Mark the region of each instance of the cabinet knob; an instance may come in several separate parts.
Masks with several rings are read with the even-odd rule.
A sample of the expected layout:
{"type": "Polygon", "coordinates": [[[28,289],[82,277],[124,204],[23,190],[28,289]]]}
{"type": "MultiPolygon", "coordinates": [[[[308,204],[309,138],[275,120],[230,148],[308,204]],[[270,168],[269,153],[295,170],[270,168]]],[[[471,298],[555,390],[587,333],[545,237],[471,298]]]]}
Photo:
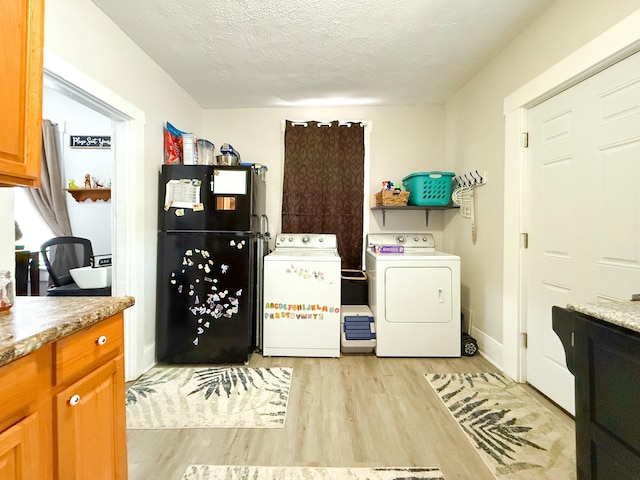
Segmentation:
{"type": "Polygon", "coordinates": [[[107,337],[103,335],[97,338],[96,342],[98,345],[102,345],[106,344],[107,340],[107,337]]]}
{"type": "Polygon", "coordinates": [[[70,406],[75,406],[79,404],[80,400],[80,396],[76,394],[70,398],[68,402],[70,406]]]}

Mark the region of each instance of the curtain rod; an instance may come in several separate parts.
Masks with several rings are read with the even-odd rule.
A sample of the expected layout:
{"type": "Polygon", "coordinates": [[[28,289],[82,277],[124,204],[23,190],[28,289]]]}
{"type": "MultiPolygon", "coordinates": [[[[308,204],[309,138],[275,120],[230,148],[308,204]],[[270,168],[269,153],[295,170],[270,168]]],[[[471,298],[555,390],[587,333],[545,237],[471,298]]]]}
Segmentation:
{"type": "Polygon", "coordinates": [[[372,126],[372,121],[354,120],[314,120],[300,121],[288,120],[286,119],[282,121],[282,130],[285,131],[287,121],[290,121],[293,126],[303,126],[308,127],[309,122],[313,121],[318,123],[317,127],[324,126],[331,126],[332,122],[338,121],[338,126],[354,124],[360,124],[361,126],[371,128],[372,126]]]}

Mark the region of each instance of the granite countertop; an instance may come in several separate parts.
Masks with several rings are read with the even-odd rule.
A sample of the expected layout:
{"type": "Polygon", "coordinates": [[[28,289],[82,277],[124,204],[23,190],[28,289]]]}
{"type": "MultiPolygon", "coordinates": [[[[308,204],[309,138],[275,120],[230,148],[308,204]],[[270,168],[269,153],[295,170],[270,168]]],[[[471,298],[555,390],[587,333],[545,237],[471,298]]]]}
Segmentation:
{"type": "Polygon", "coordinates": [[[50,343],[54,342],[126,309],[135,303],[134,297],[35,297],[25,296],[16,298],[14,304],[10,309],[0,312],[0,366],[4,365],[50,343]]]}
{"type": "Polygon", "coordinates": [[[640,332],[640,301],[613,301],[609,302],[599,302],[567,305],[567,309],[582,313],[636,332],[640,332]]]}

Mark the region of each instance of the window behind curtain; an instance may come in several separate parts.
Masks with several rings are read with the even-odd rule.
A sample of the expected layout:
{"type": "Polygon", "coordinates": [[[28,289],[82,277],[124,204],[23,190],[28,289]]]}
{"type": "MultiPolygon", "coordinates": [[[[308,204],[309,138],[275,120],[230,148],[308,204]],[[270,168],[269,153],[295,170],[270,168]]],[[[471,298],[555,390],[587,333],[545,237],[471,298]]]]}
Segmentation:
{"type": "Polygon", "coordinates": [[[359,123],[319,122],[312,121],[301,123],[287,121],[285,131],[285,152],[282,213],[282,233],[336,233],[343,268],[362,269],[362,255],[364,184],[364,125],[359,123]]]}

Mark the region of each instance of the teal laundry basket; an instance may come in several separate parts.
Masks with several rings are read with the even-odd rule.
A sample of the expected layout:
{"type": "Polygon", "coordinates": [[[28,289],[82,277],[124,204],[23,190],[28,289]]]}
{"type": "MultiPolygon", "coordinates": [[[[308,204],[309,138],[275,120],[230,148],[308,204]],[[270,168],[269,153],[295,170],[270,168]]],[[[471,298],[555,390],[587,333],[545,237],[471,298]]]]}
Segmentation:
{"type": "Polygon", "coordinates": [[[451,200],[451,189],[453,178],[456,173],[450,172],[430,171],[432,172],[418,172],[410,174],[402,179],[404,188],[409,192],[408,205],[421,206],[445,206],[450,204],[451,200]]]}

